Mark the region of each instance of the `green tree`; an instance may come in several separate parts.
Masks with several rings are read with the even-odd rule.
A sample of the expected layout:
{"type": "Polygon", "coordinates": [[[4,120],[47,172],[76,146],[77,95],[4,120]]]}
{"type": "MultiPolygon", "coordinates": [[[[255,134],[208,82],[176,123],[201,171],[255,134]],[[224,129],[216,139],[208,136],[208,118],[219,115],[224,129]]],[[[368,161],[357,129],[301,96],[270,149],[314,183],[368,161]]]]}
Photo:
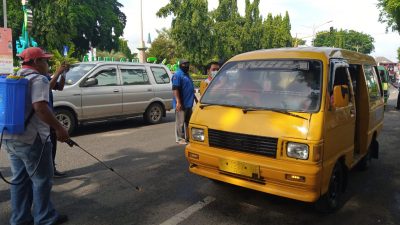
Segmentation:
{"type": "Polygon", "coordinates": [[[300,38],[296,38],[296,37],[292,39],[292,45],[293,47],[297,47],[301,45],[305,45],[306,41],[300,38]]]}
{"type": "Polygon", "coordinates": [[[240,39],[241,33],[241,20],[237,5],[237,0],[219,0],[219,4],[217,8],[211,14],[214,22],[211,29],[212,35],[211,53],[213,58],[217,58],[223,60],[228,59],[237,54],[242,52],[242,45],[240,39]]]}
{"type": "Polygon", "coordinates": [[[120,38],[118,42],[118,46],[117,51],[122,52],[125,56],[125,58],[130,59],[134,58],[133,57],[132,53],[128,45],[128,41],[122,38],[120,38]]]}
{"type": "MultiPolygon", "coordinates": [[[[22,30],[22,25],[24,20],[21,1],[7,1],[7,27],[12,29],[13,45],[14,52],[13,50],[14,55],[15,57],[16,51],[15,42],[20,35],[22,30]]],[[[0,19],[0,26],[4,28],[4,20],[0,19]]],[[[0,17],[3,18],[3,10],[0,10],[0,17]]],[[[3,8],[3,1],[0,2],[1,8],[3,8]]]]}
{"type": "Polygon", "coordinates": [[[336,47],[350,50],[360,52],[365,54],[369,54],[375,49],[373,44],[374,40],[373,36],[352,30],[343,30],[337,31],[336,29],[332,29],[332,31],[324,31],[317,33],[316,37],[314,41],[314,46],[321,46],[336,47]]]}
{"type": "Polygon", "coordinates": [[[150,56],[157,57],[158,61],[163,61],[161,60],[167,59],[167,62],[172,63],[178,58],[177,47],[174,40],[171,39],[170,35],[170,31],[164,28],[163,30],[157,31],[158,35],[154,40],[151,45],[151,48],[148,49],[148,56],[150,56]]]}
{"type": "Polygon", "coordinates": [[[211,34],[210,30],[211,26],[211,20],[208,11],[208,4],[207,0],[172,0],[167,5],[163,7],[157,12],[157,16],[162,17],[166,17],[170,15],[174,17],[172,21],[171,30],[171,37],[177,44],[178,51],[183,53],[182,57],[188,58],[193,64],[204,65],[209,59],[211,55],[210,53],[211,45],[211,34]]]}
{"type": "Polygon", "coordinates": [[[269,13],[266,20],[264,20],[263,25],[263,29],[262,48],[274,48],[289,47],[293,46],[293,39],[290,32],[291,28],[290,20],[288,12],[286,12],[283,18],[280,14],[274,17],[269,13]]]}
{"type": "Polygon", "coordinates": [[[73,57],[72,55],[74,55],[75,51],[74,47],[72,47],[68,52],[66,56],[62,55],[60,51],[56,50],[53,50],[52,52],[53,56],[50,61],[51,65],[50,71],[51,73],[55,71],[64,63],[70,65],[71,65],[78,62],[79,61],[78,59],[73,57]]]}
{"type": "Polygon", "coordinates": [[[82,55],[86,53],[89,48],[89,42],[92,46],[102,50],[109,50],[118,48],[119,37],[122,36],[126,21],[126,16],[119,9],[123,6],[116,0],[89,0],[85,1],[77,0],[31,0],[29,3],[33,12],[33,24],[32,35],[41,47],[48,49],[61,49],[63,45],[75,46],[78,55],[82,55]]]}
{"type": "Polygon", "coordinates": [[[113,59],[116,61],[118,61],[122,58],[126,58],[125,54],[123,52],[119,52],[112,50],[110,51],[97,51],[96,54],[97,57],[100,57],[104,59],[106,57],[108,57],[110,60],[113,59]]]}
{"type": "Polygon", "coordinates": [[[242,30],[241,39],[241,43],[243,47],[244,52],[260,49],[262,45],[262,22],[263,20],[259,12],[259,4],[260,0],[253,0],[252,4],[249,0],[245,0],[245,12],[244,25],[242,30]]]}
{"type": "Polygon", "coordinates": [[[400,62],[400,46],[397,50],[397,58],[400,62]]]}
{"type": "Polygon", "coordinates": [[[387,25],[387,30],[391,27],[392,31],[396,31],[400,33],[400,1],[398,0],[378,0],[378,2],[377,6],[380,11],[379,20],[380,22],[388,24],[387,25]]]}
{"type": "Polygon", "coordinates": [[[268,13],[267,18],[263,23],[263,32],[262,47],[266,49],[272,48],[273,46],[274,33],[275,29],[274,19],[271,13],[268,13]]]}

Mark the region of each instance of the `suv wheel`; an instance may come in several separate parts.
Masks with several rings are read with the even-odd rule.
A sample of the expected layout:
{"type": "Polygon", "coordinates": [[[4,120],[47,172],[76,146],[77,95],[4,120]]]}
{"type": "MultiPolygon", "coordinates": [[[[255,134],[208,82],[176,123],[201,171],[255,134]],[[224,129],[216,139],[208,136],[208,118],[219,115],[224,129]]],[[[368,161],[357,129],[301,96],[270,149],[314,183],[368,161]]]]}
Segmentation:
{"type": "Polygon", "coordinates": [[[66,128],[69,134],[71,134],[74,130],[76,125],[76,121],[74,116],[69,110],[61,109],[56,109],[55,112],[55,116],[58,121],[66,128]]]}
{"type": "Polygon", "coordinates": [[[162,105],[158,103],[154,103],[149,106],[144,114],[144,119],[147,123],[154,124],[160,123],[164,112],[162,105]]]}

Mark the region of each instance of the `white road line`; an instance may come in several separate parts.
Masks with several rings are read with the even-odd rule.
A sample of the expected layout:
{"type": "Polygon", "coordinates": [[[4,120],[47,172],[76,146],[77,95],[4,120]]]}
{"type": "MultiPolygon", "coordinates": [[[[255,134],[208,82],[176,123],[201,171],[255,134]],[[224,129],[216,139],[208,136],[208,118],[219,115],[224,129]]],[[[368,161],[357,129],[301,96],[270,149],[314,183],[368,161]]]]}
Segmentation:
{"type": "Polygon", "coordinates": [[[215,198],[210,196],[207,196],[207,197],[193,205],[189,207],[183,211],[179,213],[162,223],[159,225],[176,225],[183,221],[193,214],[201,209],[215,200],[215,198]]]}

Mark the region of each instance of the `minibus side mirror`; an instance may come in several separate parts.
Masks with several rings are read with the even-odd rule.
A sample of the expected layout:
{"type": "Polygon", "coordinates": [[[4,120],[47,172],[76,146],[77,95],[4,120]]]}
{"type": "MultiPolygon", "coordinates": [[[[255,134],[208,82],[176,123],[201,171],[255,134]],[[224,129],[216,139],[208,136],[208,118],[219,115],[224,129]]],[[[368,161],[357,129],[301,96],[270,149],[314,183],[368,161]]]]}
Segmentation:
{"type": "Polygon", "coordinates": [[[349,89],[347,85],[335,85],[333,91],[333,106],[337,108],[339,108],[344,107],[349,105],[349,89]]]}

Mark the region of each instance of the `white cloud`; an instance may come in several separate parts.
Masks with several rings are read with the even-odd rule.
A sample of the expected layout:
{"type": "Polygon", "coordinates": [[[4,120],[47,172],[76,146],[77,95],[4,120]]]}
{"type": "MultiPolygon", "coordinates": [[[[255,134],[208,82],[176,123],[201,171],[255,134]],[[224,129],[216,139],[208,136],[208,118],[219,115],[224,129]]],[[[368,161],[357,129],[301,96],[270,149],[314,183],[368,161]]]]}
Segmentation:
{"type": "MultiPolygon", "coordinates": [[[[264,19],[271,12],[274,16],[278,14],[284,15],[287,10],[291,20],[293,36],[304,37],[312,35],[314,26],[316,32],[323,30],[328,30],[331,25],[337,29],[350,29],[373,36],[375,40],[375,51],[371,54],[374,56],[385,56],[393,61],[397,61],[397,48],[400,47],[400,38],[399,33],[390,32],[386,35],[385,30],[385,24],[378,22],[379,11],[376,6],[377,0],[290,0],[260,0],[260,12],[264,19]],[[325,24],[328,20],[333,22],[325,24]]],[[[156,29],[168,28],[171,24],[171,17],[165,18],[159,18],[154,14],[162,7],[168,4],[169,0],[143,0],[144,37],[144,41],[147,42],[147,34],[151,34],[152,40],[157,36],[156,29]]],[[[124,36],[129,42],[129,46],[133,50],[140,45],[140,0],[119,0],[125,6],[122,10],[127,16],[127,25],[124,32],[124,36]]],[[[218,0],[209,0],[209,10],[215,9],[218,5],[218,0]]],[[[244,14],[244,0],[238,0],[239,13],[244,14]]]]}

